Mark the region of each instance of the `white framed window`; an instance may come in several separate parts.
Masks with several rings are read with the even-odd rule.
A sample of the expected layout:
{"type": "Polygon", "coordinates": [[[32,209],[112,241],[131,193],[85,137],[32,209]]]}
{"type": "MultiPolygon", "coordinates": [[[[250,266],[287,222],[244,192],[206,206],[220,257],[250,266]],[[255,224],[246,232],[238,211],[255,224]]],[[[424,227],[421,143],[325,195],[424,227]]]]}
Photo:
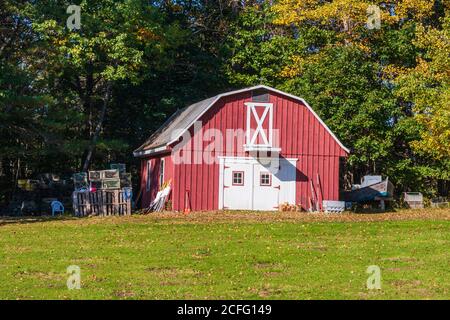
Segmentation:
{"type": "Polygon", "coordinates": [[[244,185],[244,172],[242,171],[233,171],[232,174],[232,185],[236,186],[240,186],[244,185]]]}
{"type": "Polygon", "coordinates": [[[151,161],[147,161],[147,175],[146,186],[146,190],[147,192],[150,191],[151,185],[151,161]]]}
{"type": "Polygon", "coordinates": [[[270,173],[266,172],[261,172],[260,175],[260,186],[271,186],[271,177],[270,173]]]}
{"type": "Polygon", "coordinates": [[[273,125],[273,103],[251,102],[246,102],[245,105],[247,106],[246,141],[246,146],[266,146],[271,147],[272,145],[273,135],[272,131],[273,125]],[[252,130],[251,125],[252,119],[256,124],[256,128],[252,130]],[[257,109],[262,107],[263,111],[261,115],[258,114],[257,109]],[[264,123],[268,123],[265,127],[264,123]]]}
{"type": "Polygon", "coordinates": [[[159,178],[159,184],[160,188],[162,186],[164,182],[165,166],[165,159],[161,159],[160,163],[159,178]]]}

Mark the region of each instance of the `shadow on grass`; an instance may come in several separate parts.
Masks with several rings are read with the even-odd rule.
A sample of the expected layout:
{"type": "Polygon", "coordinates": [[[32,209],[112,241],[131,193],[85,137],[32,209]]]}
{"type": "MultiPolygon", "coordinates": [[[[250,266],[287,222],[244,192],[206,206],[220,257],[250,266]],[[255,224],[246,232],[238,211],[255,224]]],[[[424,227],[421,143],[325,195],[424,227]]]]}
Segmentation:
{"type": "Polygon", "coordinates": [[[61,215],[53,216],[48,215],[44,216],[18,216],[20,217],[14,216],[15,217],[9,216],[0,216],[0,227],[3,226],[13,224],[27,224],[40,222],[61,221],[67,221],[80,219],[81,218],[75,216],[69,215],[61,215]]]}

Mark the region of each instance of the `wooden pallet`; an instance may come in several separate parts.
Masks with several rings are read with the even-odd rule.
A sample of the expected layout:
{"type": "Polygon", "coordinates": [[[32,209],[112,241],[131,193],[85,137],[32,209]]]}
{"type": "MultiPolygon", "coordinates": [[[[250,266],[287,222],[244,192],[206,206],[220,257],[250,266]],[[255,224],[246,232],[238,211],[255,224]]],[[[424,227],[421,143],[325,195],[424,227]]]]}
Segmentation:
{"type": "Polygon", "coordinates": [[[75,191],[73,194],[73,204],[74,214],[77,216],[88,216],[92,215],[99,216],[124,215],[131,215],[131,189],[114,189],[104,190],[106,189],[100,189],[94,192],[84,191],[75,191]]]}

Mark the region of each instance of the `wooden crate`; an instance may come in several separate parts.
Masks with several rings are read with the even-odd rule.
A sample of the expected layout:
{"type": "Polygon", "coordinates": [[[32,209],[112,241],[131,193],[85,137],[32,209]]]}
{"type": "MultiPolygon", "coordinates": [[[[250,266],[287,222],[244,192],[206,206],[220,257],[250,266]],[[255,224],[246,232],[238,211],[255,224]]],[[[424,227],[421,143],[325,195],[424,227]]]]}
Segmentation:
{"type": "Polygon", "coordinates": [[[119,174],[119,170],[113,169],[115,170],[105,170],[101,171],[102,173],[102,179],[118,179],[120,178],[119,174]]]}
{"type": "Polygon", "coordinates": [[[74,213],[77,216],[88,216],[92,215],[99,216],[124,215],[131,215],[131,194],[129,190],[123,189],[106,190],[102,189],[94,192],[84,191],[75,191],[72,196],[74,213]]]}
{"type": "Polygon", "coordinates": [[[97,181],[91,181],[90,183],[90,187],[96,189],[120,189],[121,187],[121,183],[120,179],[101,179],[97,181]]]}
{"type": "Polygon", "coordinates": [[[102,182],[102,189],[118,189],[121,187],[120,183],[120,179],[103,179],[102,182]]]}
{"type": "Polygon", "coordinates": [[[89,180],[92,181],[98,181],[102,179],[102,172],[100,171],[89,171],[89,180]]]}
{"type": "Polygon", "coordinates": [[[450,207],[450,203],[449,199],[448,199],[444,197],[439,197],[431,199],[431,207],[436,208],[443,208],[450,207]]]}
{"type": "Polygon", "coordinates": [[[403,194],[404,200],[406,204],[409,208],[414,209],[424,208],[423,200],[423,196],[422,193],[418,192],[404,192],[403,194]]]}

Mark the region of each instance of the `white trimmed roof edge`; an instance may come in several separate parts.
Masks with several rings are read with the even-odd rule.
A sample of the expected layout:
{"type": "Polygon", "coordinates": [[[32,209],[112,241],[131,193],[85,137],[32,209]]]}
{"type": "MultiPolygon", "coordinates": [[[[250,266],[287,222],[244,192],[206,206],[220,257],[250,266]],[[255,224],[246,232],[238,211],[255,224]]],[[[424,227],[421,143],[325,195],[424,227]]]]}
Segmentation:
{"type": "MultiPolygon", "coordinates": [[[[303,103],[316,118],[319,122],[334,139],[342,149],[349,153],[351,151],[346,147],[343,144],[329,128],[311,107],[304,99],[299,97],[282,91],[265,85],[258,85],[241,89],[220,94],[210,98],[201,101],[188,107],[188,108],[207,101],[206,107],[202,108],[201,112],[195,116],[195,118],[182,128],[176,128],[181,129],[181,133],[168,141],[160,145],[145,149],[145,144],[133,152],[133,156],[137,157],[155,153],[167,148],[171,144],[175,142],[200,118],[220,99],[224,97],[248,91],[260,89],[265,89],[291,98],[299,101],[303,103]]],[[[171,129],[170,126],[162,130],[158,129],[157,132],[161,130],[160,134],[171,129]]],[[[158,138],[156,135],[155,140],[158,138]]]]}

